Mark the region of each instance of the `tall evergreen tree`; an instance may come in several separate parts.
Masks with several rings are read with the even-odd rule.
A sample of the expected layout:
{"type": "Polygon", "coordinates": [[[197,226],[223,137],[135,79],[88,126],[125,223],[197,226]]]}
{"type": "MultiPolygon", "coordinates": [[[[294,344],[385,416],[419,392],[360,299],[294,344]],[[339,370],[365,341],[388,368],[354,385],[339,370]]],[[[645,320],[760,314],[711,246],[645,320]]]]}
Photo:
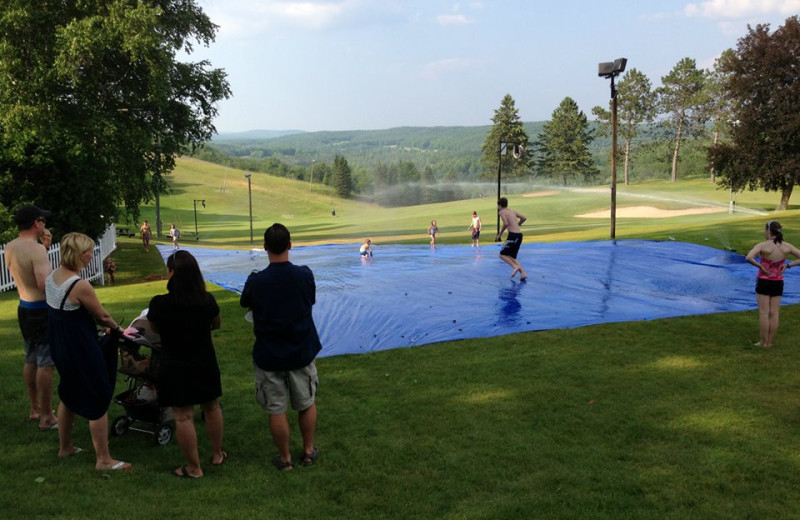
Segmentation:
{"type": "Polygon", "coordinates": [[[705,130],[704,125],[707,111],[705,106],[709,100],[707,92],[704,87],[706,82],[706,72],[702,69],[697,69],[695,60],[690,58],[682,58],[667,75],[661,78],[662,86],[656,90],[660,111],[668,116],[664,121],[664,125],[674,131],[672,158],[671,177],[672,182],[677,182],[677,171],[680,149],[683,139],[702,134],[705,130]]]}
{"type": "Polygon", "coordinates": [[[514,101],[510,94],[506,94],[502,100],[500,108],[496,110],[492,118],[493,124],[491,129],[487,135],[482,148],[483,178],[492,178],[498,170],[498,163],[502,162],[502,175],[507,178],[518,178],[528,171],[531,159],[529,138],[525,130],[514,101]],[[508,153],[501,153],[501,143],[514,143],[520,146],[518,156],[512,154],[510,149],[504,151],[508,153]]]}
{"type": "MultiPolygon", "coordinates": [[[[650,81],[645,74],[634,68],[626,72],[617,85],[617,104],[618,134],[623,140],[624,144],[621,152],[624,157],[624,184],[630,184],[630,172],[632,144],[643,124],[651,122],[655,116],[655,96],[650,81]]],[[[610,135],[612,130],[612,120],[611,107],[607,110],[598,106],[591,109],[600,124],[599,135],[610,135]]]]}
{"type": "Polygon", "coordinates": [[[778,209],[786,211],[794,187],[800,180],[800,72],[800,21],[796,15],[785,20],[785,24],[771,33],[769,24],[760,24],[748,30],[748,34],[739,40],[737,47],[730,55],[723,55],[720,65],[731,102],[731,143],[720,143],[710,151],[712,162],[723,177],[722,183],[735,189],[746,187],[751,189],[762,188],[768,191],[780,191],[781,197],[778,209]]]}
{"type": "Polygon", "coordinates": [[[119,206],[136,216],[140,203],[150,200],[165,187],[163,177],[174,168],[175,156],[210,139],[215,130],[212,122],[217,113],[216,102],[231,95],[223,70],[210,68],[208,61],[191,62],[177,54],[190,55],[194,44],[209,45],[214,39],[217,29],[194,0],[99,0],[88,2],[39,2],[0,0],[0,119],[0,205],[10,207],[24,203],[36,203],[57,212],[51,222],[58,234],[77,229],[95,237],[119,215],[119,206]]]}
{"type": "Polygon", "coordinates": [[[352,191],[352,186],[351,169],[346,159],[342,156],[336,154],[334,159],[333,170],[333,177],[332,184],[338,196],[345,198],[349,198],[352,191]]]}
{"type": "Polygon", "coordinates": [[[551,120],[544,125],[542,133],[536,143],[536,152],[542,173],[561,179],[562,183],[566,186],[569,180],[581,179],[586,180],[598,174],[588,147],[594,138],[594,132],[590,127],[586,116],[578,107],[577,103],[567,96],[554,111],[551,120]]]}

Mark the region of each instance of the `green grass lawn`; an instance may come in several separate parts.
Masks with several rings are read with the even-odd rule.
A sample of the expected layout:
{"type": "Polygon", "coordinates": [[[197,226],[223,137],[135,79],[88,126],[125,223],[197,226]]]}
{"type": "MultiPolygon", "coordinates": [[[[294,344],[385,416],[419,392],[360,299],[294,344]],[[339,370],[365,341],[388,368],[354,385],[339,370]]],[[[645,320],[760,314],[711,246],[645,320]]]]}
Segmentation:
{"type": "MultiPolygon", "coordinates": [[[[264,229],[275,222],[282,222],[289,228],[295,245],[361,241],[368,236],[376,243],[428,243],[426,233],[431,220],[437,219],[441,243],[470,243],[468,227],[473,209],[481,216],[484,224],[483,241],[492,242],[496,228],[496,201],[492,189],[486,198],[398,208],[382,208],[366,202],[338,199],[329,187],[253,173],[251,180],[254,246],[259,247],[264,229]]],[[[179,159],[176,171],[169,177],[173,191],[161,197],[164,232],[174,223],[183,231],[183,244],[195,243],[200,246],[250,248],[249,205],[247,180],[241,171],[191,159],[179,159]],[[206,200],[206,208],[197,203],[197,226],[200,240],[194,241],[194,200],[206,200]]],[[[525,194],[549,193],[545,196],[508,195],[510,206],[529,217],[524,229],[526,241],[575,241],[608,239],[610,235],[609,219],[578,218],[583,213],[608,209],[609,189],[579,190],[532,186],[525,194]]],[[[742,212],[731,214],[724,212],[659,219],[645,218],[617,218],[616,238],[649,238],[657,240],[699,240],[712,247],[741,249],[762,238],[757,225],[765,219],[764,215],[742,212]],[[741,235],[743,242],[736,242],[741,235]]],[[[711,204],[728,204],[729,193],[710,184],[708,180],[695,179],[671,183],[665,181],[618,187],[617,202],[619,208],[644,205],[664,209],[686,209],[711,204]]],[[[774,210],[779,200],[778,193],[748,192],[739,193],[736,198],[739,209],[765,212],[774,210]]],[[[779,216],[787,230],[800,227],[800,213],[793,207],[779,216]]],[[[154,207],[143,207],[142,218],[148,219],[155,230],[154,207]]],[[[168,243],[163,237],[155,242],[168,243]]]]}
{"type": "MultiPolygon", "coordinates": [[[[223,378],[227,464],[217,468],[206,464],[204,480],[182,480],[169,475],[183,460],[176,443],[155,447],[150,436],[132,431],[111,440],[112,454],[135,464],[130,472],[95,472],[86,420],[76,419],[75,443],[88,451],[64,460],[56,459],[57,434],[40,432],[27,418],[27,402],[21,376],[22,348],[15,316],[16,294],[0,293],[0,421],[5,447],[0,466],[0,508],[3,518],[48,519],[109,518],[153,519],[161,517],[347,519],[511,519],[796,518],[800,516],[800,388],[795,372],[800,356],[791,339],[800,324],[800,306],[785,306],[774,350],[748,347],[758,337],[756,312],[742,312],[526,333],[317,360],[320,375],[318,444],[322,453],[317,466],[279,474],[268,461],[275,452],[265,418],[254,399],[250,353],[253,338],[235,294],[211,286],[221,306],[222,328],[213,333],[223,378]]],[[[287,182],[280,209],[271,210],[272,198],[259,198],[256,240],[270,222],[281,219],[293,230],[295,242],[354,240],[368,234],[386,241],[425,242],[426,222],[436,217],[450,243],[466,243],[471,209],[493,218],[493,205],[471,201],[387,210],[356,202],[336,202],[337,218],[329,215],[330,194],[287,182]]],[[[161,200],[167,214],[185,216],[194,198],[208,198],[202,221],[200,245],[249,248],[246,181],[243,195],[237,172],[230,170],[226,186],[228,206],[214,200],[201,187],[220,187],[218,177],[198,178],[219,167],[198,164],[197,183],[181,180],[181,189],[161,200]]],[[[617,238],[673,239],[744,251],[760,239],[765,216],[720,213],[663,219],[618,220],[617,238]]],[[[512,205],[532,219],[523,229],[531,240],[592,240],[608,238],[608,221],[587,222],[573,215],[606,207],[605,195],[564,192],[547,197],[512,197],[512,205]]],[[[154,295],[165,291],[163,264],[154,248],[146,254],[135,239],[122,239],[116,254],[118,286],[97,288],[100,299],[116,319],[133,319],[154,295]]],[[[800,221],[794,209],[778,215],[791,242],[800,221]]],[[[685,193],[711,200],[728,197],[698,183],[685,193]]],[[[754,192],[746,203],[766,208],[770,197],[754,192]]],[[[207,440],[198,421],[202,461],[210,457],[207,440]]],[[[670,192],[667,184],[648,185],[649,192],[670,192]]],[[[294,452],[300,449],[296,425],[292,427],[294,452]]],[[[120,415],[123,409],[112,402],[110,418],[120,415]]],[[[641,205],[620,194],[620,204],[641,205]]]]}

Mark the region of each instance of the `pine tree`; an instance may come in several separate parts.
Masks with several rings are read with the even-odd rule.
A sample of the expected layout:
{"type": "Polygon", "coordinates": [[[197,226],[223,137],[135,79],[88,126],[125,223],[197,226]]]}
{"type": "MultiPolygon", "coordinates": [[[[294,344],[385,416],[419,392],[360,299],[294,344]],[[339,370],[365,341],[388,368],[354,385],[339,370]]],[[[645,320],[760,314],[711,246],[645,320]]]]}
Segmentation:
{"type": "Polygon", "coordinates": [[[498,161],[502,161],[502,175],[507,178],[518,178],[527,172],[530,164],[529,139],[519,115],[513,99],[510,94],[506,94],[502,100],[492,119],[493,125],[484,142],[482,149],[483,153],[482,162],[484,166],[482,177],[492,179],[498,170],[498,161]],[[511,153],[511,146],[501,151],[501,143],[517,145],[517,153],[511,153]]]}
{"type": "Polygon", "coordinates": [[[336,154],[334,160],[333,175],[333,179],[332,183],[337,195],[343,198],[349,198],[352,191],[352,186],[351,169],[346,159],[342,156],[336,154]]]}
{"type": "MultiPolygon", "coordinates": [[[[624,75],[617,86],[617,104],[618,134],[624,141],[623,149],[619,152],[624,156],[624,184],[630,184],[630,171],[632,143],[637,136],[640,128],[643,124],[651,122],[655,116],[655,95],[652,89],[650,81],[645,74],[633,68],[624,75]]],[[[612,130],[611,109],[607,110],[597,106],[591,110],[600,125],[598,135],[610,135],[612,130]]]]}
{"type": "Polygon", "coordinates": [[[577,103],[573,99],[566,97],[553,113],[551,121],[544,124],[542,133],[536,143],[536,152],[539,159],[539,166],[543,173],[559,178],[566,187],[570,179],[588,180],[599,173],[595,165],[588,147],[594,138],[594,132],[590,129],[586,115],[579,109],[577,103]]]}
{"type": "Polygon", "coordinates": [[[705,106],[708,101],[707,93],[705,89],[706,73],[703,69],[697,69],[695,60],[690,58],[682,58],[668,74],[661,78],[662,86],[656,90],[660,110],[668,115],[663,124],[674,131],[675,135],[673,143],[671,178],[672,183],[677,181],[677,168],[681,144],[685,137],[703,134],[706,113],[705,106]]]}

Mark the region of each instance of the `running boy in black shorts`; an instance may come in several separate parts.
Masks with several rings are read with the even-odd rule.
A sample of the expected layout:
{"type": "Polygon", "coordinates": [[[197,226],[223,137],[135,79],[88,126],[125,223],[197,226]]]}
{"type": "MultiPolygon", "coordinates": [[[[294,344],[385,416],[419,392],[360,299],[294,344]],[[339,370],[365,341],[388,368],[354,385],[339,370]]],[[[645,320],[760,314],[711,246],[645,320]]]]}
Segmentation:
{"type": "Polygon", "coordinates": [[[504,231],[508,228],[508,233],[506,241],[500,253],[500,258],[511,266],[513,269],[511,276],[512,280],[518,272],[520,275],[520,281],[525,280],[528,276],[524,269],[516,258],[523,239],[520,227],[526,220],[526,217],[516,211],[508,208],[508,203],[507,198],[503,197],[498,200],[498,213],[503,224],[500,231],[496,237],[496,241],[500,241],[504,231]]]}

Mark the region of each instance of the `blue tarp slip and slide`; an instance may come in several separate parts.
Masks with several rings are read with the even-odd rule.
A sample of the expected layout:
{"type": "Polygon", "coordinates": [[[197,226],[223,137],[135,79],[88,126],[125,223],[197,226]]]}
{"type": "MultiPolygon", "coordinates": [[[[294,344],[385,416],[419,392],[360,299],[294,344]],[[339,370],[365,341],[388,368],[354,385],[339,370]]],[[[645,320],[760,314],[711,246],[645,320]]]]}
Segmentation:
{"type": "MultiPolygon", "coordinates": [[[[314,316],[324,346],[320,356],[360,353],[460,339],[496,336],[519,332],[574,327],[611,322],[629,321],[756,309],[754,290],[756,269],[747,263],[742,255],[687,243],[622,240],[614,241],[524,244],[518,257],[530,276],[525,283],[508,279],[512,269],[498,258],[499,244],[487,244],[475,250],[467,245],[442,245],[433,250],[427,245],[375,245],[372,263],[364,263],[358,253],[359,244],[294,247],[289,258],[294,264],[310,266],[316,278],[317,294],[314,316]]],[[[250,271],[263,269],[268,263],[265,251],[235,251],[185,247],[196,257],[207,281],[240,293],[250,271]]],[[[800,286],[794,270],[787,272],[785,304],[800,302],[800,286]]],[[[172,253],[171,247],[159,246],[162,257],[172,253]]]]}

